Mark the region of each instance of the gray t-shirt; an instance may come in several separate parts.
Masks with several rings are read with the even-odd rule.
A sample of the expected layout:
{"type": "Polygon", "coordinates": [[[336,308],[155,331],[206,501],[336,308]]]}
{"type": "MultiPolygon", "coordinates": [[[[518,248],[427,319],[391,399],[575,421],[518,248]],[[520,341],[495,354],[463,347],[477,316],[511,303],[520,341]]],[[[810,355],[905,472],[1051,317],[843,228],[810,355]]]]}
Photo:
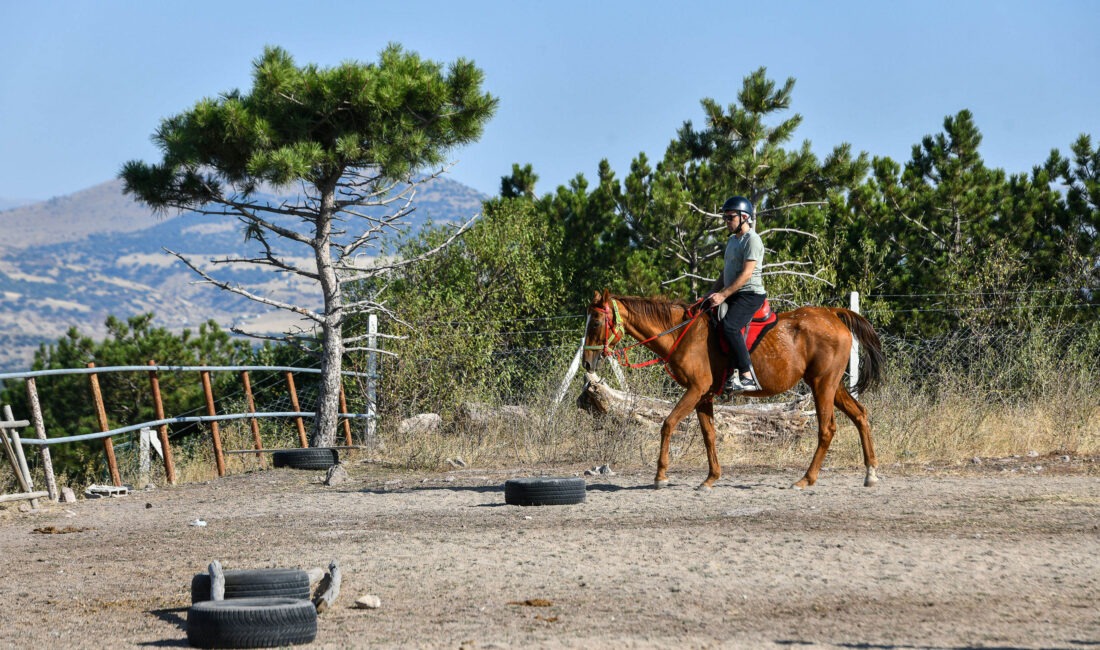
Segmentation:
{"type": "Polygon", "coordinates": [[[764,252],[762,241],[756,231],[750,230],[742,236],[731,235],[728,240],[724,256],[724,263],[723,283],[726,287],[741,273],[747,260],[755,260],[756,264],[749,280],[740,288],[738,292],[750,292],[760,294],[766,294],[762,280],[762,271],[764,252]]]}

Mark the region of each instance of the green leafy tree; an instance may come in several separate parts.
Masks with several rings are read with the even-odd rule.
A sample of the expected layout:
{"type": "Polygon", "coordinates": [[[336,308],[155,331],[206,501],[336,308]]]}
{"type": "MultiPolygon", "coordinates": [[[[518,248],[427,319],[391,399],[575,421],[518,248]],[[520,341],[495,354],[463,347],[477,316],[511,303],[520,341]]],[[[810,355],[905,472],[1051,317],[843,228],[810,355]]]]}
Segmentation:
{"type": "Polygon", "coordinates": [[[625,183],[624,212],[638,248],[653,251],[661,262],[665,283],[679,293],[698,295],[709,285],[724,248],[725,232],[717,213],[724,200],[735,193],[749,197],[757,208],[760,235],[765,239],[774,261],[768,263],[786,273],[781,264],[808,263],[809,240],[825,229],[829,200],[842,195],[861,181],[868,169],[866,153],[854,157],[848,144],[838,146],[821,162],[805,141],[798,150],[785,149],[803,118],[798,114],[776,121],[777,116],[790,108],[795,79],[789,77],[781,87],[767,77],[764,67],[746,77],[734,103],[724,108],[711,98],[701,100],[707,123],[699,132],[687,121],[654,170],[642,156],[636,160],[625,183]],[[799,234],[787,239],[780,234],[799,234]]]}
{"type": "Polygon", "coordinates": [[[255,245],[257,252],[215,262],[232,265],[251,264],[301,276],[318,285],[321,309],[285,301],[214,276],[182,255],[177,256],[213,285],[269,306],[293,312],[313,322],[320,331],[322,377],[311,444],[333,445],[338,419],[340,375],[345,347],[344,324],[349,315],[366,310],[389,313],[375,295],[359,295],[353,303],[345,300],[343,285],[348,281],[387,274],[397,266],[416,263],[418,259],[364,266],[356,259],[370,251],[381,255],[387,234],[401,229],[412,210],[417,170],[442,165],[449,150],[478,139],[498,100],[481,90],[483,74],[473,63],[461,58],[446,68],[392,44],[382,52],[377,65],[350,61],[331,68],[297,66],[285,50],[269,46],[255,63],[251,92],[235,90],[198,102],[192,109],[164,120],[153,138],[164,154],[160,164],[131,161],[121,170],[126,192],[154,208],[196,211],[236,218],[243,223],[245,240],[255,245]],[[296,196],[273,198],[263,192],[271,186],[286,191],[295,183],[301,188],[296,196]]]}
{"type": "MultiPolygon", "coordinates": [[[[383,395],[402,395],[402,403],[389,406],[405,414],[422,407],[434,411],[454,407],[460,400],[518,391],[545,377],[542,367],[524,366],[521,359],[500,354],[502,349],[528,349],[560,344],[560,334],[531,324],[566,312],[559,260],[561,256],[561,231],[528,198],[494,199],[485,203],[484,214],[459,241],[419,265],[403,267],[387,290],[393,310],[417,315],[410,323],[393,323],[385,329],[388,351],[401,358],[383,377],[383,395]]],[[[404,257],[416,257],[453,235],[447,225],[424,231],[400,251],[404,257]]]]}
{"type": "MultiPolygon", "coordinates": [[[[1086,281],[1090,255],[1095,262],[1095,228],[1090,226],[1090,210],[1073,207],[1072,189],[1063,200],[1057,182],[1085,188],[1088,164],[1072,166],[1055,151],[1045,165],[1034,169],[1031,176],[987,168],[980,154],[981,134],[969,110],[945,118],[943,132],[923,138],[904,167],[887,158],[875,158],[873,176],[864,187],[851,195],[854,218],[845,227],[850,249],[859,253],[841,264],[844,281],[863,274],[869,265],[878,269],[870,272],[877,280],[872,290],[892,298],[892,309],[901,319],[901,329],[933,334],[959,325],[963,313],[974,327],[1005,325],[1035,306],[1032,294],[1086,281]]],[[[1077,147],[1087,160],[1087,145],[1083,148],[1077,147]]]]}

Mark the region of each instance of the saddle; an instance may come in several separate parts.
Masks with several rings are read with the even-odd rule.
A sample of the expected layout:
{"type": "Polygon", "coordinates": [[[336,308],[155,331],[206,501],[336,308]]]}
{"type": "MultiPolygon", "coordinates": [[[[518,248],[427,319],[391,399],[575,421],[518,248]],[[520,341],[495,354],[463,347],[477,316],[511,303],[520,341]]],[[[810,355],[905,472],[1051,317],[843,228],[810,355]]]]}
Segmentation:
{"type": "MultiPolygon", "coordinates": [[[[749,324],[740,331],[745,340],[747,349],[751,353],[762,338],[777,322],[777,315],[771,310],[769,301],[765,298],[764,302],[753,316],[749,324]]],[[[717,332],[722,352],[728,355],[730,351],[730,347],[722,329],[721,322],[727,311],[728,305],[723,303],[710,316],[710,327],[717,332]]]]}

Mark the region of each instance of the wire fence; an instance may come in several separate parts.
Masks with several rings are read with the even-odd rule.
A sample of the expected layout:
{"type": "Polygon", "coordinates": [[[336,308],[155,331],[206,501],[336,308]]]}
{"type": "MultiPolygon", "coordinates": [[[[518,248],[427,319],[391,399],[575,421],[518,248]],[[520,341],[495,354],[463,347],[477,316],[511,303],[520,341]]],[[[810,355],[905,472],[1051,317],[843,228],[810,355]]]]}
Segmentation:
{"type": "MultiPolygon", "coordinates": [[[[377,435],[383,438],[407,418],[427,412],[450,417],[466,404],[544,406],[557,398],[584,333],[585,315],[503,321],[461,321],[421,323],[403,339],[385,339],[388,354],[377,359],[377,374],[368,376],[366,355],[349,355],[344,369],[359,373],[344,379],[348,413],[377,413],[377,435]]],[[[887,380],[933,394],[946,384],[966,384],[981,393],[974,398],[1008,402],[1033,392],[1037,382],[1067,381],[1086,386],[1097,386],[1096,359],[1100,357],[1100,324],[1070,324],[1043,313],[1031,313],[1008,327],[990,328],[968,323],[934,336],[897,335],[887,326],[877,326],[887,364],[887,380]]],[[[216,413],[280,412],[315,412],[319,392],[316,374],[295,374],[295,394],[288,390],[286,373],[277,369],[254,370],[251,374],[251,400],[236,372],[213,373],[216,413]]],[[[117,426],[153,419],[145,366],[132,373],[101,377],[108,418],[117,426]]],[[[48,423],[51,437],[97,431],[96,412],[85,385],[74,386],[42,376],[38,390],[71,393],[61,417],[48,423]]],[[[170,417],[185,419],[205,416],[209,412],[196,376],[162,371],[161,382],[166,395],[173,395],[170,417]]],[[[646,368],[621,370],[628,389],[641,395],[673,400],[683,392],[658,365],[646,368]]],[[[185,450],[201,453],[209,434],[209,424],[182,421],[169,427],[169,439],[185,450]]],[[[294,417],[280,417],[261,424],[265,447],[295,445],[298,423],[294,417]]],[[[581,393],[584,377],[582,372],[567,385],[563,402],[570,405],[581,393]]],[[[356,420],[351,431],[355,444],[368,442],[368,427],[356,420]]],[[[637,363],[654,358],[651,352],[639,346],[630,351],[630,360],[637,363]]],[[[137,434],[118,438],[120,450],[137,443],[137,434]]],[[[316,368],[316,360],[305,354],[293,365],[316,368]]],[[[801,384],[792,390],[803,393],[809,390],[801,384]]],[[[606,364],[600,373],[611,374],[606,364]]]]}

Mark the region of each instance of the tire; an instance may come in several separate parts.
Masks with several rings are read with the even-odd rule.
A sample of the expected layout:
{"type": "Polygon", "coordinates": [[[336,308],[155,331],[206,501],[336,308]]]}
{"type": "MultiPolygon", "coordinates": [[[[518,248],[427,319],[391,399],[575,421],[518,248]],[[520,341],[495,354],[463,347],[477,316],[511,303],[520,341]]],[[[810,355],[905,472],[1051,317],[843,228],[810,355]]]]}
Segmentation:
{"type": "Polygon", "coordinates": [[[585,501],[586,485],[584,478],[522,478],[505,481],[505,500],[507,504],[523,506],[562,505],[578,504],[585,501]]]}
{"type": "Polygon", "coordinates": [[[190,645],[202,648],[252,648],[275,647],[311,643],[317,636],[317,615],[315,607],[310,601],[285,598],[245,598],[232,600],[210,601],[193,604],[189,611],[187,621],[187,637],[190,645]]]}
{"type": "MultiPolygon", "coordinates": [[[[304,571],[296,569],[262,569],[260,570],[229,570],[224,572],[225,582],[225,599],[233,599],[267,597],[276,597],[310,600],[310,582],[308,574],[304,571]]],[[[191,596],[193,604],[210,600],[211,585],[209,573],[199,573],[194,576],[191,583],[191,596]]]]}
{"type": "Polygon", "coordinates": [[[273,451],[273,464],[275,468],[286,467],[297,469],[326,470],[339,462],[339,455],[337,449],[325,447],[309,448],[273,451]]]}

